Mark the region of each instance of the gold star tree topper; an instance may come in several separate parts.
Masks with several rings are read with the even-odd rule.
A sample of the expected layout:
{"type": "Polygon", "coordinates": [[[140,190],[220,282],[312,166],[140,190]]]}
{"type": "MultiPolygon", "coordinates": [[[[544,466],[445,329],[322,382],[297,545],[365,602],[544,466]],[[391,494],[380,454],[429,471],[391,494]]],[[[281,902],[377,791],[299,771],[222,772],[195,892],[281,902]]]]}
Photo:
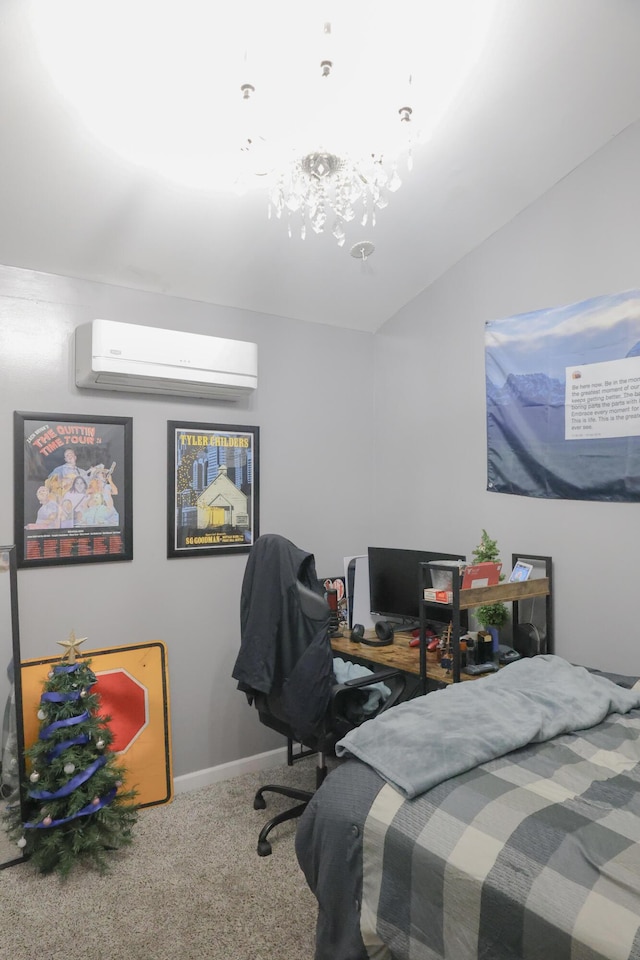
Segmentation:
{"type": "Polygon", "coordinates": [[[76,638],[74,631],[72,630],[68,639],[63,641],[57,641],[58,644],[66,648],[66,652],[62,657],[62,662],[66,661],[70,664],[74,664],[76,661],[76,655],[79,645],[85,642],[89,638],[76,638]]]}

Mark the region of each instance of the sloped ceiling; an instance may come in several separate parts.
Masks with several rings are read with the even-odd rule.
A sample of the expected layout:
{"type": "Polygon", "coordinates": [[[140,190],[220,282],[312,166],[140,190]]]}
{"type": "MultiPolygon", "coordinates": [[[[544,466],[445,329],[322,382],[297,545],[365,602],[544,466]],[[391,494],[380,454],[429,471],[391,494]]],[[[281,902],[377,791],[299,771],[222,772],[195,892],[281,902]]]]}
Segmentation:
{"type": "Polygon", "coordinates": [[[282,223],[267,219],[265,195],[259,190],[242,196],[191,190],[154,176],[118,157],[89,134],[54,86],[40,60],[23,0],[3,0],[0,16],[0,263],[41,271],[89,279],[304,320],[374,331],[434,280],[640,116],[640,3],[628,0],[502,0],[490,38],[468,83],[432,139],[414,150],[414,167],[372,229],[351,224],[346,246],[340,249],[329,234],[290,239],[282,223]],[[351,244],[371,240],[376,251],[364,262],[348,255],[351,244]]]}

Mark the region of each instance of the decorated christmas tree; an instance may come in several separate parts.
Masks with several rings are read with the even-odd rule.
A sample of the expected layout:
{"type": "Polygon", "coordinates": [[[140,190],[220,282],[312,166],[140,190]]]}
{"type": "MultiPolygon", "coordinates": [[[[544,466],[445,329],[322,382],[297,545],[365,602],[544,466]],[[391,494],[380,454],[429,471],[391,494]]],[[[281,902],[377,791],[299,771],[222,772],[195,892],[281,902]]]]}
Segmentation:
{"type": "Polygon", "coordinates": [[[72,631],[69,640],[57,641],[67,649],[61,660],[50,671],[42,693],[38,715],[40,723],[38,740],[26,750],[27,781],[24,786],[26,823],[22,821],[18,804],[11,806],[7,817],[9,833],[35,866],[45,873],[56,870],[65,876],[77,862],[89,863],[102,871],[107,867],[107,853],[131,842],[131,830],[137,818],[134,790],[124,788],[125,771],[110,748],[113,738],[109,724],[111,718],[99,715],[100,697],[91,690],[97,681],[89,659],[77,659],[78,646],[87,639],[77,639],[72,631]]]}

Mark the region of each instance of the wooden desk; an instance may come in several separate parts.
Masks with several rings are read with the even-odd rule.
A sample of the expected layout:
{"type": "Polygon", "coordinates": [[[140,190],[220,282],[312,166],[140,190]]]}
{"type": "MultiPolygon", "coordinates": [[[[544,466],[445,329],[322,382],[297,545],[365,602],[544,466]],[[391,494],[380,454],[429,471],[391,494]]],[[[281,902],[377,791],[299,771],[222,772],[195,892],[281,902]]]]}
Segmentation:
{"type": "MultiPolygon", "coordinates": [[[[412,638],[412,634],[396,632],[393,643],[385,646],[373,646],[353,642],[344,636],[331,638],[331,644],[334,654],[349,659],[400,670],[420,679],[420,660],[419,647],[410,647],[409,642],[412,638]]],[[[427,661],[427,680],[437,685],[453,683],[453,674],[444,670],[438,662],[427,661]]],[[[473,680],[477,677],[461,674],[460,680],[473,680]]]]}
{"type": "Polygon", "coordinates": [[[396,633],[392,644],[384,646],[374,646],[352,642],[345,636],[331,638],[331,645],[335,654],[352,659],[361,659],[390,668],[400,669],[404,672],[420,676],[419,647],[411,648],[408,641],[412,638],[411,634],[396,633]]]}

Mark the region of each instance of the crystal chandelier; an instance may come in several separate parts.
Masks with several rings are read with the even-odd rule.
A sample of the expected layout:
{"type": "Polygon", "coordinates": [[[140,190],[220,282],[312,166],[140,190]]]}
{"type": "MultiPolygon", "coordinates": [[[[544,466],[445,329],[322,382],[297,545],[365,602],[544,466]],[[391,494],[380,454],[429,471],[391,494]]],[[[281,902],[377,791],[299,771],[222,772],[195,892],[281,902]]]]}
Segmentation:
{"type": "Polygon", "coordinates": [[[260,0],[221,4],[205,0],[80,0],[24,0],[37,53],[54,86],[95,140],[154,178],[174,183],[211,203],[217,195],[265,191],[271,216],[284,222],[292,236],[332,233],[341,246],[358,225],[370,229],[411,166],[411,149],[434,138],[439,125],[453,116],[456,102],[467,103],[466,90],[484,48],[500,28],[502,14],[497,0],[393,0],[368,0],[366,7],[343,0],[324,0],[314,4],[283,0],[273,5],[260,0]]]}
{"type": "MultiPolygon", "coordinates": [[[[308,228],[318,235],[329,229],[341,248],[346,239],[346,226],[354,220],[362,226],[375,226],[377,212],[388,205],[389,195],[397,191],[402,183],[398,168],[398,151],[390,151],[389,159],[380,147],[355,156],[348,149],[337,151],[320,147],[305,153],[300,152],[271,172],[268,203],[268,216],[286,220],[289,238],[297,229],[301,238],[305,239],[308,228]]],[[[395,136],[407,153],[407,169],[412,170],[411,136],[409,130],[413,109],[406,104],[397,108],[395,120],[401,137],[395,136]]],[[[334,63],[331,59],[321,59],[319,65],[318,83],[332,84],[334,63]]],[[[246,157],[259,145],[263,147],[269,142],[267,136],[248,136],[241,148],[246,157]]],[[[256,91],[253,84],[245,82],[240,87],[243,101],[251,101],[256,91]]],[[[324,23],[324,35],[331,35],[331,24],[324,23]]],[[[357,124],[357,116],[350,122],[357,124]]]]}
{"type": "Polygon", "coordinates": [[[385,167],[382,157],[373,155],[359,164],[350,158],[326,152],[312,152],[296,161],[286,170],[281,172],[270,192],[268,213],[280,219],[285,215],[288,219],[288,234],[292,237],[291,214],[299,214],[301,239],[305,238],[308,224],[316,234],[324,232],[327,222],[339,246],[343,246],[346,238],[344,226],[358,217],[361,226],[376,225],[376,211],[388,206],[388,194],[397,191],[402,182],[395,162],[389,172],[385,167]]]}

